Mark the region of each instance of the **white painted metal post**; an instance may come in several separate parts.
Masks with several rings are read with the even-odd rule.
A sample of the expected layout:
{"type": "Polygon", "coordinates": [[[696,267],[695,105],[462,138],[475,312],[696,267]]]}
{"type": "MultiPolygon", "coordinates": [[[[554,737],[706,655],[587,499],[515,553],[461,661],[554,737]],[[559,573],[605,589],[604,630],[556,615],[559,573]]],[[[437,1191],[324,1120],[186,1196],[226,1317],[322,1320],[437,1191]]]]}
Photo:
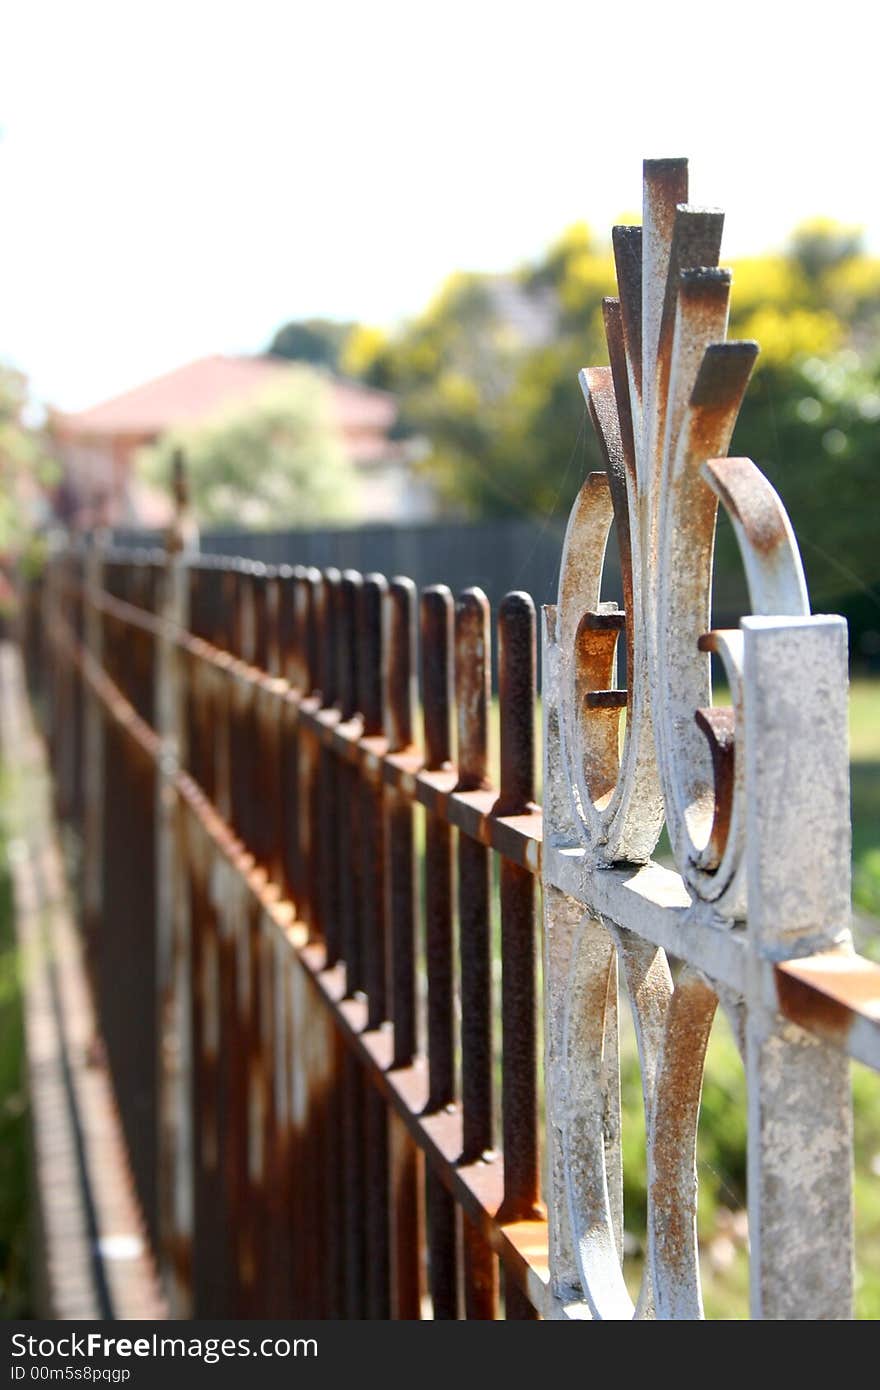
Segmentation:
{"type": "Polygon", "coordinates": [[[724,1006],[743,1054],[749,1095],[748,1187],[753,1315],[768,1318],[847,1318],[853,1310],[852,1126],[848,1053],[870,1053],[866,1029],[880,1016],[880,973],[851,952],[846,625],[840,617],[811,617],[797,541],[780,499],[752,461],[725,456],[758,346],[725,341],[731,275],[717,267],[720,215],[687,205],[685,161],[647,161],[643,228],[615,228],[619,299],[605,302],[610,367],[584,369],[580,377],[606,469],[587,478],[569,516],[556,607],[545,609],[544,956],[550,1316],[595,1318],[702,1317],[696,1204],[696,1140],[703,1067],[716,1007],[724,1006]],[[632,1006],[642,1079],[648,1188],[647,1245],[640,1296],[633,1305],[621,1269],[619,1086],[617,1031],[617,972],[632,1006]],[[718,503],[726,509],[740,548],[752,612],[736,629],[710,632],[713,552],[718,503]],[[605,546],[614,523],[627,593],[625,614],[600,597],[605,546]],[[724,663],[731,704],[712,701],[710,654],[724,663]],[[665,818],[675,870],[649,861],[665,818]],[[627,641],[627,689],[614,688],[618,635],[627,641]]]}
{"type": "Polygon", "coordinates": [[[825,950],[851,951],[849,783],[847,739],[847,625],[839,616],[797,619],[744,618],[745,775],[750,958],[746,1058],[749,1099],[748,1185],[751,1247],[751,1299],[753,1317],[814,1319],[851,1318],[853,1277],[852,1126],[848,1057],[840,1048],[779,1017],[773,962],[825,950]]]}

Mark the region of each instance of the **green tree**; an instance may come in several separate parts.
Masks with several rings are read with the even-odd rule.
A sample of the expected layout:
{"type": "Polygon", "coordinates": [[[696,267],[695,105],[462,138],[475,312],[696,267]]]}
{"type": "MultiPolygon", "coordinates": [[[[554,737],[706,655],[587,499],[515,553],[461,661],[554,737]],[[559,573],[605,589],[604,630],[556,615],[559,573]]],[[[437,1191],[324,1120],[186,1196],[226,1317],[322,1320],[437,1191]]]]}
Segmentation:
{"type": "Polygon", "coordinates": [[[0,555],[21,552],[45,509],[45,492],[57,478],[57,469],[52,459],[42,430],[29,426],[26,420],[30,399],[26,377],[14,368],[0,364],[0,555]]]}
{"type": "Polygon", "coordinates": [[[355,508],[356,476],[345,455],[332,414],[328,384],[319,373],[305,366],[292,370],[287,381],[253,400],[227,410],[196,427],[169,432],[158,443],[142,452],[138,462],[143,476],[155,485],[169,486],[175,450],[182,450],[186,460],[190,494],[198,523],[210,526],[238,526],[259,529],[306,525],[351,517],[355,508]]]}
{"type": "MultiPolygon", "coordinates": [[[[880,629],[880,562],[877,555],[876,514],[877,480],[880,469],[880,355],[861,355],[853,346],[820,356],[800,356],[788,362],[770,361],[753,381],[734,435],[732,451],[752,457],[777,488],[791,517],[800,544],[814,609],[821,611],[864,607],[875,610],[872,627],[880,629]]],[[[727,565],[732,548],[729,537],[719,561],[727,565]]],[[[854,647],[858,654],[860,634],[854,630],[854,647]]]]}
{"type": "MultiPolygon", "coordinates": [[[[608,246],[598,243],[584,224],[570,227],[537,261],[507,275],[459,274],[450,277],[422,314],[393,336],[359,328],[349,337],[344,360],[349,371],[398,392],[405,426],[427,438],[430,447],[423,463],[450,506],[469,515],[524,514],[564,516],[584,472],[600,463],[577,381],[580,366],[608,361],[602,324],[602,296],[616,292],[613,262],[608,246]]],[[[814,220],[795,231],[786,250],[733,263],[731,336],[757,339],[762,350],[734,440],[734,450],[751,455],[780,490],[802,543],[815,606],[830,606],[858,593],[864,606],[880,616],[875,508],[864,504],[874,492],[880,448],[880,261],[865,254],[858,231],[824,220],[814,220]]],[[[737,563],[730,534],[722,537],[719,569],[736,581],[737,563]]]]}
{"type": "MultiPolygon", "coordinates": [[[[761,350],[755,377],[746,396],[731,450],[752,457],[779,490],[799,538],[814,610],[843,610],[851,618],[853,651],[859,655],[866,631],[880,628],[880,562],[877,558],[875,508],[870,505],[880,464],[880,350],[880,261],[865,254],[858,231],[818,218],[795,230],[786,253],[734,262],[731,336],[756,338],[761,350]]],[[[722,569],[732,569],[732,538],[723,534],[718,563],[722,569]]]]}
{"type": "Polygon", "coordinates": [[[317,366],[324,366],[334,370],[338,368],[341,354],[353,325],[319,318],[286,323],[276,332],[268,348],[270,354],[291,360],[301,361],[317,366]]]}
{"type": "Polygon", "coordinates": [[[58,475],[58,470],[47,446],[44,431],[28,424],[27,417],[30,401],[27,378],[14,368],[0,363],[0,625],[15,612],[17,604],[14,571],[24,576],[38,572],[44,561],[45,543],[39,532],[49,515],[48,494],[58,475]]]}
{"type": "Polygon", "coordinates": [[[599,257],[585,228],[577,229],[549,253],[546,264],[506,275],[457,274],[450,277],[422,315],[391,339],[363,329],[352,335],[347,363],[365,379],[394,389],[401,401],[403,427],[428,439],[431,449],[424,465],[450,507],[469,516],[542,513],[567,507],[577,484],[577,469],[568,467],[575,445],[592,467],[599,461],[592,442],[581,428],[584,410],[577,381],[577,369],[601,351],[601,297],[610,291],[607,256],[599,257]],[[560,294],[560,282],[569,288],[568,263],[585,257],[596,261],[594,282],[578,281],[579,307],[588,307],[586,330],[574,335],[568,321],[573,296],[560,294]]]}

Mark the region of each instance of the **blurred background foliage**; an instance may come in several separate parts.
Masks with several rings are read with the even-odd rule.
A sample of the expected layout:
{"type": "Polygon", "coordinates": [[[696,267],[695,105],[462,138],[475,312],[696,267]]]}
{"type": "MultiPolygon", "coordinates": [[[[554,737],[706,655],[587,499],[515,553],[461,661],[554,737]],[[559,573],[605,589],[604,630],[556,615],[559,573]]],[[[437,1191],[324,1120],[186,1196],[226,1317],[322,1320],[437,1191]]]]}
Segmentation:
{"type": "MultiPolygon", "coordinates": [[[[397,431],[425,441],[421,463],[450,515],[468,518],[527,516],[563,523],[584,473],[601,465],[577,381],[580,367],[606,361],[601,305],[616,288],[612,255],[585,224],[575,224],[536,261],[505,274],[459,272],[450,276],[421,314],[391,332],[367,325],[312,319],[284,324],[266,350],[302,365],[294,383],[196,429],[167,435],[143,460],[146,475],[166,485],[176,450],[185,450],[192,503],[202,526],[303,527],[338,519],[355,486],[329,417],[328,372],[394,392],[402,409],[397,431]]],[[[799,537],[815,611],[843,611],[850,621],[851,648],[858,667],[850,705],[856,923],[859,948],[880,959],[880,683],[864,670],[880,671],[880,563],[876,538],[880,444],[880,260],[867,253],[857,230],[819,219],[799,228],[782,251],[735,261],[730,336],[757,339],[762,351],[731,448],[753,458],[779,490],[799,537]]],[[[700,1228],[706,1310],[718,1317],[742,1316],[746,1310],[748,1273],[745,1201],[746,1104],[742,1065],[729,1029],[719,1017],[707,1060],[698,1146],[700,1228]]],[[[19,555],[55,474],[44,433],[28,425],[27,384],[21,374],[0,366],[0,556],[19,555]]],[[[880,1317],[880,1112],[877,1077],[855,1068],[858,1305],[860,1316],[880,1317]]],[[[622,1097],[628,1268],[634,1284],[644,1257],[646,1184],[640,1072],[631,1023],[622,1036],[622,1097]]],[[[21,1242],[20,1200],[9,1217],[0,1210],[0,1265],[11,1267],[21,1242]]],[[[731,529],[719,530],[718,568],[738,569],[731,529]]],[[[5,1083],[17,1121],[20,1084],[14,1065],[5,1083]]],[[[3,924],[3,879],[0,873],[0,929],[3,924]]],[[[0,613],[6,583],[0,567],[0,613]]]]}
{"type": "MultiPolygon", "coordinates": [[[[401,430],[428,440],[423,464],[448,508],[463,516],[565,516],[585,470],[601,466],[577,382],[578,368],[607,360],[601,313],[602,296],[615,292],[614,264],[609,248],[582,223],[570,227],[538,260],[506,274],[458,273],[451,275],[422,313],[390,334],[366,325],[288,324],[276,334],[271,350],[329,364],[344,373],[397,394],[402,404],[401,430]]],[[[737,428],[731,451],[751,456],[783,496],[802,546],[814,609],[843,611],[851,623],[854,657],[873,663],[880,659],[880,592],[875,513],[880,430],[880,261],[866,253],[858,230],[819,218],[797,229],[784,250],[733,262],[731,337],[757,338],[762,352],[737,428]]],[[[734,565],[732,534],[723,528],[719,540],[719,566],[734,565]]]]}
{"type": "MultiPolygon", "coordinates": [[[[401,407],[395,433],[421,440],[420,463],[448,515],[469,518],[528,516],[563,523],[584,473],[601,465],[577,381],[580,367],[607,361],[600,305],[616,285],[610,247],[581,222],[568,228],[537,260],[506,273],[452,273],[422,312],[393,330],[316,318],[283,324],[266,347],[269,353],[303,365],[293,390],[272,395],[196,429],[167,436],[145,459],[146,475],[167,484],[173,450],[185,447],[197,515],[203,526],[306,526],[346,517],[346,499],[357,495],[328,418],[327,372],[394,392],[401,407]]],[[[880,259],[866,253],[858,230],[818,218],[796,229],[784,250],[735,261],[730,336],[755,338],[762,349],[731,448],[753,458],[780,491],[801,543],[814,611],[842,611],[849,621],[854,660],[880,670],[880,566],[875,539],[876,477],[880,452],[880,259]]],[[[15,551],[53,483],[53,464],[43,431],[28,427],[27,383],[21,374],[0,365],[0,555],[15,551]]],[[[718,570],[739,572],[731,531],[720,527],[718,570]]]]}
{"type": "Polygon", "coordinates": [[[58,471],[44,432],[29,419],[30,400],[27,379],[22,373],[7,365],[0,363],[0,632],[15,610],[14,588],[3,559],[14,554],[25,574],[38,562],[43,548],[38,532],[48,513],[47,493],[57,481],[58,471]]]}
{"type": "Polygon", "coordinates": [[[355,325],[320,318],[290,322],[281,327],[274,336],[268,348],[270,354],[284,359],[309,363],[313,365],[337,369],[342,348],[355,325]]]}
{"type": "Polygon", "coordinates": [[[179,450],[184,454],[191,499],[200,524],[206,527],[232,525],[256,529],[291,526],[305,527],[352,516],[355,482],[352,467],[342,449],[332,416],[327,379],[317,370],[305,365],[290,373],[284,383],[193,427],[169,432],[140,454],[138,465],[143,477],[162,488],[173,475],[173,458],[179,450]]]}

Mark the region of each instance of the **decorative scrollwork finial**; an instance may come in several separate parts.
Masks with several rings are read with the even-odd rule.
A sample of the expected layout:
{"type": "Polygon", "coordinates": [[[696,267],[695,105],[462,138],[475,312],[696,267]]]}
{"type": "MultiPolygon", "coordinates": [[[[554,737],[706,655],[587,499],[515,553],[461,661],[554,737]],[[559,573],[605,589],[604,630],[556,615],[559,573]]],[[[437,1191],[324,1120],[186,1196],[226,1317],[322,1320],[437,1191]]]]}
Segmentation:
{"type": "Polygon", "coordinates": [[[736,755],[741,642],[739,632],[711,632],[712,571],[718,499],[730,515],[741,549],[753,613],[795,616],[809,612],[800,556],[784,508],[768,482],[750,460],[725,458],[758,351],[757,343],[726,340],[732,274],[718,266],[724,214],[689,205],[685,159],[645,161],[643,227],[614,227],[613,241],[619,296],[605,300],[604,319],[610,366],[584,369],[581,384],[603,457],[604,472],[588,476],[571,512],[563,555],[556,627],[560,681],[560,732],[577,833],[599,864],[647,860],[666,821],[676,863],[692,895],[715,903],[725,917],[743,911],[740,859],[741,794],[736,755]],[[624,610],[601,599],[605,547],[613,521],[620,553],[624,610]],[[712,708],[710,662],[714,651],[725,665],[733,700],[730,709],[712,708]],[[627,682],[618,689],[616,671],[620,635],[624,634],[627,682]]]}

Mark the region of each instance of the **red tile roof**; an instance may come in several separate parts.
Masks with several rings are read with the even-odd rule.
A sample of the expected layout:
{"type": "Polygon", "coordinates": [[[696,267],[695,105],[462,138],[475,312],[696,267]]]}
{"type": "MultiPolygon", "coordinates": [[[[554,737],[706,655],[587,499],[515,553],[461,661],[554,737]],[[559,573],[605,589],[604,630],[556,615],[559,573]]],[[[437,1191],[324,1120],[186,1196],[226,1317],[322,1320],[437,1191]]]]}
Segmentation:
{"type": "MultiPolygon", "coordinates": [[[[93,439],[106,436],[152,438],[169,429],[203,420],[228,404],[244,400],[281,381],[295,366],[283,359],[268,357],[237,357],[216,355],[199,359],[89,409],[72,413],[53,412],[52,422],[56,432],[66,438],[93,439]]],[[[397,417],[397,406],[393,396],[352,382],[329,378],[336,419],[354,458],[377,458],[377,447],[397,417]]]]}

